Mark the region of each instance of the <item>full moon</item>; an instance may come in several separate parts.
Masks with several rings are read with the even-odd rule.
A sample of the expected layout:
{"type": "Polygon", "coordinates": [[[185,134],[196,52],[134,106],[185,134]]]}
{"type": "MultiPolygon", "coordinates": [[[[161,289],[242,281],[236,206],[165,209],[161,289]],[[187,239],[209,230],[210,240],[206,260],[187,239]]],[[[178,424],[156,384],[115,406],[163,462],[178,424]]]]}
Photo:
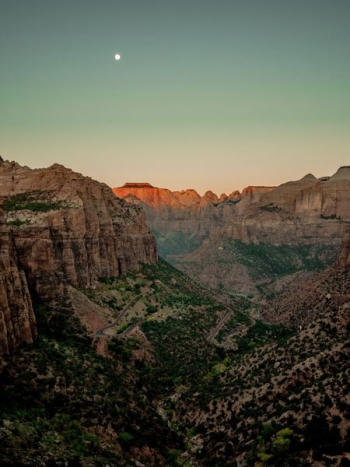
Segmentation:
{"type": "Polygon", "coordinates": [[[121,55],[120,54],[116,54],[115,56],[115,60],[117,60],[117,61],[121,59],[121,55]]]}

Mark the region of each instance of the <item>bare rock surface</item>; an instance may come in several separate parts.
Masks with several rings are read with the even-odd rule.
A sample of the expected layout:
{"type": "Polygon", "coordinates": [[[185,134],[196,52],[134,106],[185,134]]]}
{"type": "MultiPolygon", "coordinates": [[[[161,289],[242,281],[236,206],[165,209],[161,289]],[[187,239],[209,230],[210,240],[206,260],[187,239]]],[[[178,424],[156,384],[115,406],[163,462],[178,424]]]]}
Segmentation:
{"type": "Polygon", "coordinates": [[[156,188],[148,184],[126,184],[122,187],[113,190],[116,195],[132,203],[144,206],[151,229],[165,238],[180,234],[196,236],[201,242],[207,238],[230,238],[246,242],[279,244],[288,243],[309,243],[316,242],[335,243],[339,245],[345,230],[344,223],[350,221],[350,167],[342,167],[331,177],[324,177],[317,179],[313,174],[308,174],[299,180],[285,183],[277,187],[249,186],[241,192],[235,190],[229,196],[221,195],[220,197],[209,191],[202,198],[193,190],[172,192],[166,189],[156,188]]]}
{"type": "Polygon", "coordinates": [[[244,263],[234,264],[228,260],[223,243],[233,241],[256,245],[293,246],[297,249],[301,246],[316,247],[330,253],[324,256],[326,266],[334,260],[350,220],[350,167],[341,167],[333,176],[317,178],[310,173],[298,180],[284,183],[277,187],[249,186],[242,191],[233,191],[228,196],[224,195],[218,196],[208,191],[202,198],[194,190],[174,191],[153,187],[148,184],[128,184],[113,190],[116,195],[126,199],[129,203],[143,205],[150,227],[157,239],[160,254],[191,276],[214,288],[222,287],[242,293],[254,292],[260,281],[247,276],[244,263]]]}
{"type": "MultiPolygon", "coordinates": [[[[14,162],[0,161],[0,197],[3,203],[7,233],[2,235],[1,244],[1,252],[6,248],[6,238],[10,238],[16,255],[14,261],[15,265],[20,271],[18,280],[9,279],[13,284],[27,281],[32,295],[47,303],[58,303],[66,292],[65,284],[82,289],[90,287],[101,277],[117,276],[133,270],[138,270],[141,263],[152,264],[157,261],[157,250],[154,238],[147,226],[144,213],[139,206],[133,206],[115,197],[111,189],[107,186],[57,164],[45,169],[29,169],[14,162]]],[[[26,341],[30,341],[30,334],[27,330],[23,335],[26,341]]],[[[29,315],[33,311],[29,309],[27,321],[33,324],[33,320],[29,315]]],[[[4,264],[4,270],[9,274],[9,264],[4,264]]]]}
{"type": "Polygon", "coordinates": [[[0,355],[9,353],[18,345],[23,342],[32,343],[36,336],[36,323],[26,278],[23,270],[19,269],[17,259],[16,252],[7,227],[4,222],[3,214],[1,210],[0,215],[0,355]]]}

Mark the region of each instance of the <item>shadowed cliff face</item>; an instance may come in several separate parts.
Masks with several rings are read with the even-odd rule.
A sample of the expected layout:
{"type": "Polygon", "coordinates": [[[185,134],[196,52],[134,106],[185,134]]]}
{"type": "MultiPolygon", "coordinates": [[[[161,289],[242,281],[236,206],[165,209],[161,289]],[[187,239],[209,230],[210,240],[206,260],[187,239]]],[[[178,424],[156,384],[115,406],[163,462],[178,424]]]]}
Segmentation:
{"type": "Polygon", "coordinates": [[[16,253],[11,237],[4,221],[3,213],[1,209],[0,214],[0,356],[8,353],[18,345],[23,342],[32,343],[36,336],[36,323],[26,278],[23,270],[19,270],[16,253]]]}
{"type": "MultiPolygon", "coordinates": [[[[144,213],[140,207],[127,205],[125,201],[117,199],[107,186],[58,165],[45,169],[32,170],[14,163],[0,161],[0,196],[3,200],[5,219],[16,254],[17,265],[26,275],[31,294],[36,296],[46,303],[60,302],[65,293],[65,284],[80,288],[92,287],[99,277],[116,276],[134,270],[138,270],[141,263],[152,264],[157,261],[157,251],[154,239],[147,226],[144,213]]],[[[4,237],[0,242],[4,245],[4,237]]],[[[22,280],[26,280],[22,272],[22,280]]]]}

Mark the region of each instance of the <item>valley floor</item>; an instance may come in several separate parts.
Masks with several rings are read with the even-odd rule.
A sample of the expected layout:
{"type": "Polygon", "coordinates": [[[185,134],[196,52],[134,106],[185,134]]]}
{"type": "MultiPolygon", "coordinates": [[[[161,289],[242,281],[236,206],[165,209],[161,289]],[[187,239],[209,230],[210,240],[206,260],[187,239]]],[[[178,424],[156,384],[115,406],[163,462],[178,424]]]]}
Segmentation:
{"type": "MultiPolygon", "coordinates": [[[[346,303],[335,305],[328,313],[299,329],[264,323],[259,318],[257,304],[248,297],[213,293],[161,259],[157,265],[143,267],[142,271],[124,276],[102,278],[95,288],[80,290],[69,288],[70,301],[55,310],[36,303],[39,337],[33,346],[24,346],[8,360],[0,381],[0,466],[6,466],[199,466],[321,466],[350,464],[350,388],[349,384],[350,314],[346,303]]],[[[327,286],[331,288],[339,278],[335,271],[327,286]]],[[[342,280],[350,283],[349,270],[344,270],[342,280]]]]}

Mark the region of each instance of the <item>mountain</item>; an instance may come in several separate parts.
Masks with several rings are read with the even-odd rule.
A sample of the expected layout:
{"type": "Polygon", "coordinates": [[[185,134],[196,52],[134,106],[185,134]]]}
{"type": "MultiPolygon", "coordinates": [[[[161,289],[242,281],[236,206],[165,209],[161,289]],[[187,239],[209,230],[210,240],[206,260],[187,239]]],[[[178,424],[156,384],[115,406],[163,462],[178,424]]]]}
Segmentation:
{"type": "Polygon", "coordinates": [[[228,196],[205,195],[201,197],[192,190],[177,192],[155,188],[146,184],[139,185],[129,183],[113,190],[116,195],[125,199],[132,204],[141,204],[145,210],[150,227],[156,238],[160,254],[191,276],[216,289],[222,288],[240,293],[259,294],[259,287],[265,286],[288,272],[293,273],[305,269],[316,270],[329,265],[334,261],[344,233],[350,220],[350,183],[348,167],[342,167],[331,177],[316,178],[310,173],[299,180],[285,183],[277,187],[249,187],[240,192],[234,191],[228,196]],[[248,262],[252,264],[257,260],[268,269],[261,269],[258,277],[253,277],[248,262]],[[280,254],[285,267],[275,269],[270,260],[280,254]],[[253,245],[250,252],[244,245],[253,245]],[[287,256],[282,252],[287,249],[287,256]]]}
{"type": "MultiPolygon", "coordinates": [[[[247,243],[234,239],[207,238],[209,262],[212,245],[221,240],[221,265],[242,264],[257,284],[264,274],[270,282],[262,299],[209,289],[158,257],[153,236],[149,232],[141,208],[116,198],[108,187],[57,165],[44,169],[33,170],[2,161],[0,171],[2,206],[0,248],[1,355],[0,402],[0,465],[26,467],[58,465],[68,466],[153,467],[161,466],[208,467],[308,466],[347,465],[350,461],[349,429],[350,269],[350,230],[343,236],[340,251],[335,244],[303,242],[299,244],[247,243]],[[324,268],[328,246],[338,258],[329,268],[324,268]]],[[[254,214],[264,196],[272,196],[273,191],[248,190],[239,202],[254,214]]],[[[262,213],[277,214],[288,209],[269,205],[262,213]]],[[[184,196],[194,210],[194,193],[184,196]]],[[[233,206],[238,198],[236,192],[227,206],[233,206]]],[[[227,202],[208,194],[218,204],[227,202]]],[[[311,176],[298,185],[314,182],[311,176]]],[[[243,276],[243,269],[233,276],[243,276]]]]}
{"type": "Polygon", "coordinates": [[[138,206],[131,206],[116,198],[107,186],[56,164],[46,169],[33,169],[0,159],[0,198],[2,202],[1,228],[2,232],[1,252],[2,270],[2,287],[0,291],[0,303],[4,303],[0,315],[0,351],[6,352],[22,341],[29,342],[36,333],[30,294],[33,300],[60,304],[67,299],[66,286],[70,285],[81,289],[92,286],[100,277],[120,275],[139,268],[140,263],[156,263],[157,251],[153,236],[149,232],[143,211],[138,206]]]}

